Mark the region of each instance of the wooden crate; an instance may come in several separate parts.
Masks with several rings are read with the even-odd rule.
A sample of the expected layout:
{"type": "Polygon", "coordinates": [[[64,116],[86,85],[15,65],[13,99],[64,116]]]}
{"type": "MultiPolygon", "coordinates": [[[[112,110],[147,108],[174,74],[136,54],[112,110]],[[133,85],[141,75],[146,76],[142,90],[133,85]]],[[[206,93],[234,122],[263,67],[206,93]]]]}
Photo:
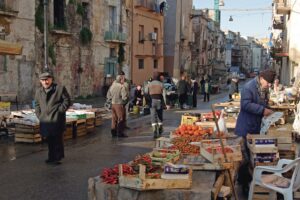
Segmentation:
{"type": "Polygon", "coordinates": [[[267,153],[276,153],[278,152],[278,148],[277,143],[278,143],[277,138],[271,136],[265,135],[260,135],[248,134],[247,137],[247,145],[249,149],[252,154],[267,153]],[[271,144],[265,144],[265,142],[269,142],[271,144]]]}
{"type": "Polygon", "coordinates": [[[123,175],[123,172],[122,165],[119,165],[119,183],[120,187],[123,187],[137,190],[141,191],[148,190],[169,189],[190,189],[192,185],[192,171],[190,168],[189,173],[189,178],[187,179],[152,179],[146,178],[146,171],[145,173],[146,167],[143,165],[139,165],[140,169],[139,170],[139,175],[123,175]]]}
{"type": "Polygon", "coordinates": [[[86,123],[86,119],[79,119],[81,120],[77,120],[75,125],[76,129],[76,137],[80,137],[85,135],[87,134],[86,123]]]}
{"type": "Polygon", "coordinates": [[[154,149],[153,151],[149,153],[150,156],[153,164],[159,165],[163,165],[168,162],[175,163],[180,159],[180,151],[178,150],[159,149],[154,149]],[[154,156],[155,152],[156,154],[157,152],[159,153],[163,153],[167,156],[165,158],[157,157],[154,156]]]}
{"type": "Polygon", "coordinates": [[[39,125],[31,125],[19,124],[15,124],[14,133],[15,138],[15,142],[33,143],[38,143],[42,141],[42,138],[41,138],[39,125]]]}
{"type": "MultiPolygon", "coordinates": [[[[212,163],[224,163],[225,161],[224,155],[222,152],[222,150],[218,150],[218,149],[222,149],[219,143],[219,140],[217,139],[213,140],[203,140],[199,143],[200,149],[200,155],[207,159],[208,160],[212,163]],[[212,151],[208,151],[208,148],[212,149],[210,150],[212,151]]],[[[237,161],[241,161],[242,159],[242,154],[240,145],[227,145],[226,141],[227,140],[223,139],[224,148],[232,150],[232,152],[226,152],[226,157],[227,155],[228,162],[237,161]]]]}
{"type": "Polygon", "coordinates": [[[272,192],[272,191],[257,185],[255,185],[254,190],[253,196],[253,200],[277,200],[277,196],[276,193],[272,192]]]}
{"type": "Polygon", "coordinates": [[[66,129],[64,133],[64,140],[72,139],[74,136],[74,122],[72,121],[67,121],[66,124],[66,129]]]}
{"type": "Polygon", "coordinates": [[[191,125],[200,120],[198,116],[188,115],[189,114],[184,114],[183,116],[182,114],[181,121],[181,125],[185,124],[187,125],[191,125]]]}
{"type": "Polygon", "coordinates": [[[265,155],[262,157],[267,157],[266,154],[268,154],[272,157],[273,157],[272,159],[263,161],[257,160],[257,157],[262,153],[257,153],[257,154],[250,153],[250,160],[253,167],[258,166],[273,166],[277,165],[277,163],[279,159],[279,153],[276,153],[274,156],[274,153],[263,153],[265,155]]]}
{"type": "Polygon", "coordinates": [[[88,133],[94,132],[95,128],[95,117],[91,118],[87,118],[86,121],[86,128],[88,133]]]}

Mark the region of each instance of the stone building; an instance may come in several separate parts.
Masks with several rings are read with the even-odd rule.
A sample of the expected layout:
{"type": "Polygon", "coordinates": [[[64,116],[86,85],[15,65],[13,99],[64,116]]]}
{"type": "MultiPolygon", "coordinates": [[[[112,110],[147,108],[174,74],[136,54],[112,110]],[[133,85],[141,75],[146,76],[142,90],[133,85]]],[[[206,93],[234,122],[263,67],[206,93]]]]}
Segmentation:
{"type": "MultiPolygon", "coordinates": [[[[129,66],[128,36],[126,4],[122,1],[113,0],[109,1],[93,0],[48,0],[48,9],[48,67],[53,70],[55,77],[55,81],[66,86],[72,97],[98,95],[108,87],[112,80],[111,80],[123,66],[129,66]]],[[[9,55],[1,54],[0,61],[0,93],[16,93],[20,101],[24,101],[28,102],[32,100],[35,89],[38,84],[38,74],[44,69],[44,50],[45,46],[43,41],[44,33],[43,21],[44,17],[43,0],[30,0],[26,1],[16,0],[0,0],[0,31],[1,39],[7,42],[16,43],[22,46],[22,52],[18,55],[9,55]]]]}

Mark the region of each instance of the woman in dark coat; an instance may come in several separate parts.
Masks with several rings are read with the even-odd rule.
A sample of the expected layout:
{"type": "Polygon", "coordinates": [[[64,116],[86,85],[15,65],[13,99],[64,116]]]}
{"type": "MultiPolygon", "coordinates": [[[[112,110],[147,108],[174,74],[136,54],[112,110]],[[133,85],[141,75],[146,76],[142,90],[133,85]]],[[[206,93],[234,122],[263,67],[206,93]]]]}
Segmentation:
{"type": "Polygon", "coordinates": [[[192,90],[193,98],[193,107],[197,107],[197,96],[199,88],[198,82],[195,80],[193,84],[192,90]]]}
{"type": "Polygon", "coordinates": [[[42,87],[36,91],[35,100],[35,112],[40,122],[40,134],[47,139],[48,145],[48,158],[46,161],[47,164],[60,164],[61,159],[64,158],[63,133],[65,129],[66,116],[66,112],[69,107],[71,103],[70,97],[65,87],[53,83],[53,76],[51,72],[45,72],[40,75],[40,80],[42,87]]]}

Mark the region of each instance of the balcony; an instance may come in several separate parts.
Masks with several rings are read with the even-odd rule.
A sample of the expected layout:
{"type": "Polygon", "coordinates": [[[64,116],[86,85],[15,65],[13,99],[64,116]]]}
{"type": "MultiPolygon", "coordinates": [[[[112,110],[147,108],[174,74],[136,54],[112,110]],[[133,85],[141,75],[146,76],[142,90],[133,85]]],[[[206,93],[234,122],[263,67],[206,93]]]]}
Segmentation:
{"type": "Polygon", "coordinates": [[[119,43],[126,43],[127,35],[125,33],[114,31],[106,31],[105,34],[104,39],[106,42],[119,43]]]}
{"type": "Polygon", "coordinates": [[[136,0],[135,3],[135,8],[138,8],[143,9],[147,11],[156,12],[156,6],[154,0],[136,0]]]}
{"type": "Polygon", "coordinates": [[[284,28],[284,17],[282,16],[278,16],[280,17],[274,17],[273,22],[273,27],[274,29],[278,29],[283,30],[284,28]]]}
{"type": "Polygon", "coordinates": [[[288,14],[286,15],[290,14],[291,8],[289,4],[284,0],[278,0],[275,4],[276,15],[277,14],[281,14],[285,15],[288,14]]]}
{"type": "Polygon", "coordinates": [[[11,17],[16,17],[18,14],[17,8],[17,4],[15,2],[7,0],[3,0],[2,3],[0,0],[0,16],[11,17]]]}

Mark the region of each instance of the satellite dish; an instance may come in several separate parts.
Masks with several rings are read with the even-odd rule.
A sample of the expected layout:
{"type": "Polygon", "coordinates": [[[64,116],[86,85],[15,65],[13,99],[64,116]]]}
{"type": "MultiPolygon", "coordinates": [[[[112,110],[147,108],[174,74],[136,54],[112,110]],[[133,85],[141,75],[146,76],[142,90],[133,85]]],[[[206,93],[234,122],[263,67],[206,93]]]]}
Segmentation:
{"type": "Polygon", "coordinates": [[[225,6],[224,1],[225,0],[220,0],[219,2],[219,6],[225,6]]]}

